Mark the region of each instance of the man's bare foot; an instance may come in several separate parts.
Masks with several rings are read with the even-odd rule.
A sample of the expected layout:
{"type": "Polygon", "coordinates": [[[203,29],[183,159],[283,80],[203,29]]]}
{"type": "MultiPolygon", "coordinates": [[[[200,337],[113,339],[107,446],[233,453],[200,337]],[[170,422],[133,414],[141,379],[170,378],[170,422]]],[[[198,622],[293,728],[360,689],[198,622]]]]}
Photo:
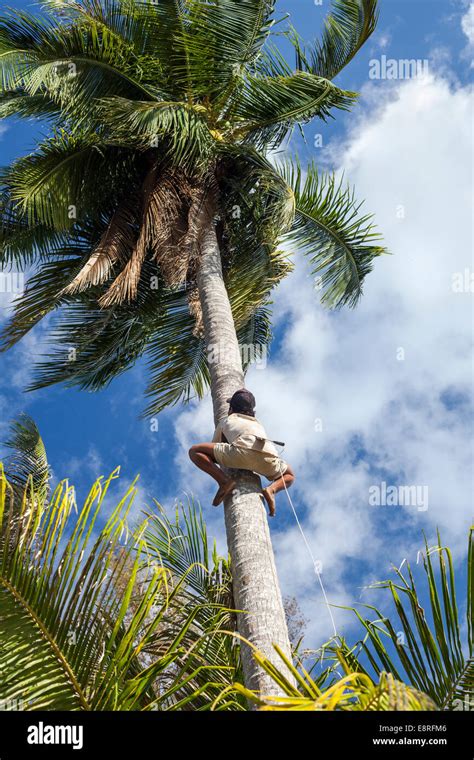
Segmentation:
{"type": "Polygon", "coordinates": [[[275,500],[273,492],[267,487],[262,490],[262,493],[267,504],[269,509],[269,516],[271,517],[275,516],[276,509],[275,506],[275,500]]]}
{"type": "Polygon", "coordinates": [[[213,506],[219,506],[223,501],[232,491],[236,486],[236,480],[230,479],[220,486],[214,498],[213,503],[212,501],[213,506]]]}

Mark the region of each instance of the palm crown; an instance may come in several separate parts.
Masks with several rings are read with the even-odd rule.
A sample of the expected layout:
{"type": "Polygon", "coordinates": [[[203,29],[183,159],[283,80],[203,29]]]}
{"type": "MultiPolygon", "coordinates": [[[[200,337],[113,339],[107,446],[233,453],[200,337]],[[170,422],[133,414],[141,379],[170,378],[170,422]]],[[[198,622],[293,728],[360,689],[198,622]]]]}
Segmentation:
{"type": "Polygon", "coordinates": [[[279,148],[294,128],[316,117],[326,120],[335,109],[349,109],[356,96],[331,82],[372,33],[376,23],[376,0],[335,0],[319,43],[305,46],[292,28],[275,27],[295,49],[295,65],[291,67],[271,40],[275,22],[275,0],[163,0],[139,3],[134,0],[48,0],[43,17],[18,12],[0,19],[0,60],[2,76],[1,116],[41,117],[50,121],[50,136],[30,155],[21,158],[2,172],[2,218],[0,261],[3,266],[33,268],[26,291],[16,302],[14,314],[3,334],[3,348],[10,347],[47,314],[58,308],[52,336],[57,346],[48,359],[39,364],[33,388],[60,381],[91,389],[100,388],[146,353],[150,369],[148,413],[205,390],[209,380],[196,285],[199,249],[195,244],[197,219],[204,197],[211,192],[216,200],[217,228],[226,283],[239,341],[259,347],[270,341],[269,298],[271,290],[291,269],[288,246],[305,251],[320,279],[323,303],[331,307],[355,304],[374,258],[384,252],[369,215],[361,215],[352,191],[312,165],[303,171],[295,158],[275,166],[266,156],[279,148]]]}

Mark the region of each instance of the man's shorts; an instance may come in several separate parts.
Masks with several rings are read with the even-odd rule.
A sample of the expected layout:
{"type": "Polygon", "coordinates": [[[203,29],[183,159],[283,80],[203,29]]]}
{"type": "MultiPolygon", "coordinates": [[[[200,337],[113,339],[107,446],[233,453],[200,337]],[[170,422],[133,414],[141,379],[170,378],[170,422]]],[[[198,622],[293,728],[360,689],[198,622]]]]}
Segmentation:
{"type": "Polygon", "coordinates": [[[271,480],[284,474],[288,466],[284,460],[270,453],[248,448],[238,447],[228,443],[214,443],[214,456],[217,463],[225,467],[239,469],[250,470],[271,480]]]}

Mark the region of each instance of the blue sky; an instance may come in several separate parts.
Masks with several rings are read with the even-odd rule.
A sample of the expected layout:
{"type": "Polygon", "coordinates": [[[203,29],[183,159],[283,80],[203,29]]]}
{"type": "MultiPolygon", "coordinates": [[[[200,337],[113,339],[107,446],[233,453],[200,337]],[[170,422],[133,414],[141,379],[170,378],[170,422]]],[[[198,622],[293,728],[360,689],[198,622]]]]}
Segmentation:
{"type": "MultiPolygon", "coordinates": [[[[327,313],[321,308],[308,270],[300,257],[295,271],[275,294],[274,319],[275,335],[267,367],[251,370],[247,383],[257,395],[258,411],[271,436],[288,442],[285,454],[298,475],[293,498],[316,557],[320,559],[330,599],[342,605],[360,601],[362,587],[389,574],[389,562],[400,563],[406,556],[415,563],[424,530],[432,542],[437,525],[462,561],[472,512],[470,403],[469,397],[472,369],[469,358],[472,292],[453,292],[452,277],[471,267],[468,207],[470,190],[467,87],[473,43],[470,3],[457,0],[382,0],[378,29],[354,62],[338,77],[339,85],[362,92],[359,104],[350,114],[338,113],[335,121],[306,125],[306,143],[297,133],[289,147],[302,158],[344,174],[375,216],[393,256],[379,261],[367,281],[366,294],[356,312],[327,313]],[[381,483],[429,488],[429,508],[369,506],[368,491],[381,483]],[[429,74],[425,80],[370,80],[368,74],[371,59],[429,59],[429,74]],[[322,147],[315,148],[315,135],[322,134],[322,147]]],[[[70,477],[82,495],[95,478],[121,464],[124,487],[140,472],[139,504],[148,505],[153,497],[168,507],[187,492],[202,500],[211,530],[223,551],[225,544],[222,513],[209,507],[212,486],[189,466],[186,451],[191,442],[212,436],[212,418],[209,401],[163,412],[155,433],[147,420],[140,420],[147,370],[142,362],[99,394],[56,387],[24,395],[34,356],[47,350],[45,329],[40,326],[22,344],[0,359],[0,432],[3,438],[8,419],[22,409],[33,417],[41,430],[56,478],[70,477]]],[[[283,593],[296,595],[308,620],[308,644],[313,646],[330,635],[330,625],[303,545],[282,495],[276,520],[271,525],[283,593]]],[[[314,39],[329,5],[328,0],[283,0],[278,5],[305,39],[314,39]]],[[[32,150],[44,127],[10,120],[0,136],[1,165],[32,150]]],[[[338,612],[337,623],[341,630],[350,631],[350,617],[338,612]]],[[[461,562],[459,584],[463,597],[465,574],[461,562]]],[[[32,7],[27,3],[10,2],[11,7],[32,7]]]]}

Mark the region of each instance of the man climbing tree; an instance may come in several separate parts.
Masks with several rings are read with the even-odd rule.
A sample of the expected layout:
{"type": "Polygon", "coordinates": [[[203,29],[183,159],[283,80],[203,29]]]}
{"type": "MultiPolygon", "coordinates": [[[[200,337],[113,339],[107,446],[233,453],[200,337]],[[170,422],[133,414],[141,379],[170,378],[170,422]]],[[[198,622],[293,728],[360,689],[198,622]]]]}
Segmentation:
{"type": "MultiPolygon", "coordinates": [[[[54,309],[52,336],[57,346],[39,366],[33,389],[61,381],[96,391],[144,355],[150,370],[147,414],[156,414],[169,405],[211,391],[216,426],[228,413],[228,399],[245,384],[238,344],[264,348],[270,340],[268,297],[291,268],[287,254],[277,249],[282,240],[298,254],[307,254],[321,286],[322,300],[328,307],[353,306],[361,295],[363,280],[383,250],[369,216],[361,216],[351,189],[322,174],[311,164],[302,171],[297,159],[275,167],[266,156],[277,149],[295,126],[351,108],[357,97],[332,81],[356,54],[376,27],[377,0],[335,0],[319,42],[305,46],[292,27],[278,26],[279,35],[295,52],[290,63],[270,40],[276,17],[276,0],[44,0],[48,14],[13,13],[0,18],[1,116],[41,117],[50,125],[49,136],[31,153],[2,171],[2,221],[0,256],[2,266],[27,267],[32,273],[3,336],[3,348],[9,348],[54,309]]],[[[291,654],[259,477],[242,469],[235,476],[238,488],[225,499],[225,519],[239,632],[270,659],[277,660],[272,644],[291,654]]],[[[275,686],[257,664],[248,645],[241,650],[247,687],[272,692],[275,686]]]]}
{"type": "Polygon", "coordinates": [[[212,442],[193,445],[189,452],[190,458],[198,467],[212,476],[220,486],[212,504],[216,507],[237,488],[237,481],[220,467],[247,470],[263,476],[273,482],[261,491],[268,506],[271,518],[275,515],[275,494],[292,485],[295,477],[291,467],[279,457],[274,441],[267,439],[265,430],[255,416],[255,399],[252,393],[245,389],[239,389],[228,399],[229,409],[227,418],[220,421],[216,429],[212,442]]]}

